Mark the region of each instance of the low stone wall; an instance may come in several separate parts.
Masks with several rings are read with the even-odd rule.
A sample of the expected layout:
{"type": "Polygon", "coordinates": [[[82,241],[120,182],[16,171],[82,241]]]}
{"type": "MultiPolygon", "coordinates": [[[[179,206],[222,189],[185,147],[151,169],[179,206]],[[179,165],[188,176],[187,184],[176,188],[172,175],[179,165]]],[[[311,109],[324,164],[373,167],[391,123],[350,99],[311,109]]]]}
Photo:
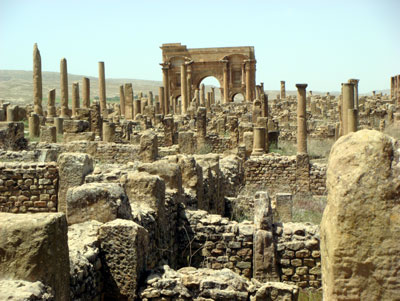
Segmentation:
{"type": "Polygon", "coordinates": [[[199,210],[193,211],[189,210],[185,210],[181,217],[179,227],[179,246],[180,262],[181,266],[188,266],[210,268],[216,270],[227,268],[235,272],[248,278],[252,278],[253,239],[254,229],[254,225],[249,222],[238,223],[227,218],[223,218],[219,215],[213,214],[209,214],[205,211],[199,210]]]}
{"type": "Polygon", "coordinates": [[[31,163],[0,163],[0,211],[14,213],[39,212],[57,212],[58,177],[58,169],[55,162],[43,163],[29,162],[31,163]]]}
{"type": "Polygon", "coordinates": [[[326,175],[327,165],[325,164],[321,164],[311,163],[310,166],[310,190],[313,195],[325,195],[327,194],[326,185],[326,175]]]}
{"type": "Polygon", "coordinates": [[[211,149],[212,149],[212,153],[223,153],[226,151],[231,149],[231,141],[229,137],[221,137],[215,134],[209,134],[211,135],[207,135],[206,140],[207,138],[207,144],[210,145],[211,149]]]}
{"type": "Polygon", "coordinates": [[[299,223],[285,223],[281,226],[278,226],[276,231],[277,241],[277,261],[281,276],[281,281],[290,284],[295,284],[302,288],[312,287],[317,288],[321,287],[321,264],[320,247],[319,226],[299,223]]]}

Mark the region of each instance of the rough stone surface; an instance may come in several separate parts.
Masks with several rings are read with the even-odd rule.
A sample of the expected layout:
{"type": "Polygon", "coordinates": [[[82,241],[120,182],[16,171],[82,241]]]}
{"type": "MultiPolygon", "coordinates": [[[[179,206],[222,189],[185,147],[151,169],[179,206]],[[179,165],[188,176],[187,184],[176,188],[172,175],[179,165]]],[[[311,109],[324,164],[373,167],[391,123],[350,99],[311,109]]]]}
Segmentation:
{"type": "Polygon", "coordinates": [[[12,280],[24,280],[34,282],[39,281],[53,289],[56,300],[68,300],[69,296],[69,265],[67,235],[67,225],[65,215],[61,213],[20,214],[0,213],[0,278],[12,280]]]}
{"type": "Polygon", "coordinates": [[[21,280],[0,280],[0,300],[19,301],[51,301],[55,300],[50,287],[44,285],[40,281],[32,282],[21,280]]]}
{"type": "Polygon", "coordinates": [[[400,183],[399,142],[377,131],[363,130],[341,137],[333,146],[329,159],[327,177],[328,198],[321,225],[321,248],[324,300],[391,300],[398,299],[400,292],[400,202],[400,183]]]}
{"type": "Polygon", "coordinates": [[[95,220],[104,223],[111,221],[118,218],[125,219],[132,219],[130,204],[123,188],[119,185],[115,183],[90,183],[68,189],[66,198],[67,206],[67,219],[69,224],[80,223],[91,220],[95,220]]]}

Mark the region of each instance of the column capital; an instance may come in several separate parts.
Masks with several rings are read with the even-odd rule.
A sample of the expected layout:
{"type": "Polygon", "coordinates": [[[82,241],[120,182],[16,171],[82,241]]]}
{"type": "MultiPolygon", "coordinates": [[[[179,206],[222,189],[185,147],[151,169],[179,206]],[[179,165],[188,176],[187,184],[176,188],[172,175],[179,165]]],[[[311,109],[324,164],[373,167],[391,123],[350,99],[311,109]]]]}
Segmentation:
{"type": "Polygon", "coordinates": [[[309,84],[296,84],[296,87],[299,89],[306,89],[308,85],[309,84]]]}

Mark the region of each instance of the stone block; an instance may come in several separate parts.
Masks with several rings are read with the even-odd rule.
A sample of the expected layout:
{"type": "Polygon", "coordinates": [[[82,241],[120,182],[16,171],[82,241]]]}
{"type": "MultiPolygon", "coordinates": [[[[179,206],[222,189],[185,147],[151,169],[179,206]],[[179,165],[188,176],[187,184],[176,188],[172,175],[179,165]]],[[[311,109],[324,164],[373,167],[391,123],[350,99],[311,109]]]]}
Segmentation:
{"type": "Polygon", "coordinates": [[[90,129],[90,125],[88,121],[80,120],[69,120],[67,119],[63,121],[63,129],[64,133],[79,133],[84,132],[90,129]]]}

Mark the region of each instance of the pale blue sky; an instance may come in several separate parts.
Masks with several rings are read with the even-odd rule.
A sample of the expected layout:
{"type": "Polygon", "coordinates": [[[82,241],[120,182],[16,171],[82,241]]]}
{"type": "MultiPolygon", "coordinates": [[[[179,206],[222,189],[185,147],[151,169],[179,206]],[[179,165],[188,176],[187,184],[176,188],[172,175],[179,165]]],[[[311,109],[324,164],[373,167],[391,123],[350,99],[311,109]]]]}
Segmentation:
{"type": "Polygon", "coordinates": [[[42,71],[58,71],[61,57],[68,59],[68,73],[97,76],[98,61],[105,61],[106,77],[162,80],[161,66],[161,43],[180,42],[190,48],[230,46],[254,46],[257,62],[257,83],[264,82],[265,89],[279,89],[281,80],[286,80],[286,88],[294,91],[296,83],[304,82],[309,84],[308,90],[329,91],[340,90],[340,84],[350,78],[360,78],[360,93],[383,89],[388,89],[390,76],[400,73],[400,0],[349,0],[345,1],[303,0],[277,0],[273,1],[249,0],[156,1],[144,0],[85,1],[29,0],[0,0],[0,69],[32,70],[32,56],[33,44],[37,41],[42,57],[42,71]]]}

